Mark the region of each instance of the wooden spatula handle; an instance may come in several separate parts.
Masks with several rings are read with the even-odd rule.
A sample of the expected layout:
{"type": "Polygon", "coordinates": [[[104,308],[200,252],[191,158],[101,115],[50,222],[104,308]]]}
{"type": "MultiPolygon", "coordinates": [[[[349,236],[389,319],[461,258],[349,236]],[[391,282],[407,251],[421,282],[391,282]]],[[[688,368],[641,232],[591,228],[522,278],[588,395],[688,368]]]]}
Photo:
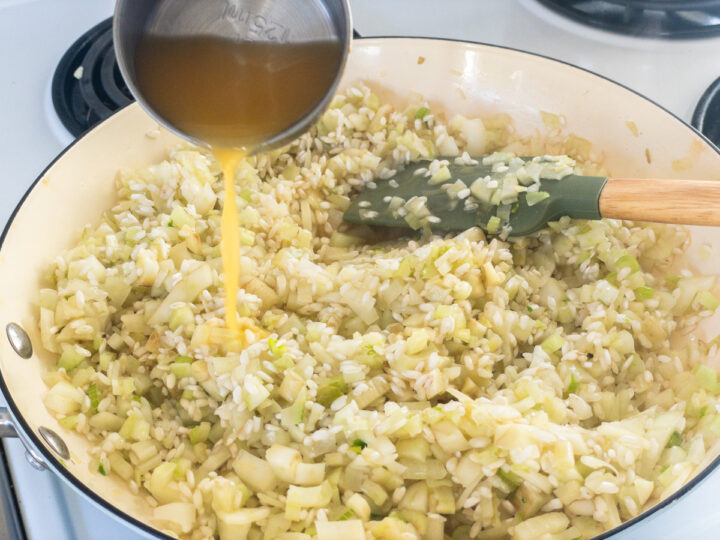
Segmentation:
{"type": "Polygon", "coordinates": [[[602,191],[599,200],[600,214],[606,218],[692,225],[720,226],[720,181],[661,179],[643,179],[609,178],[602,191]]]}

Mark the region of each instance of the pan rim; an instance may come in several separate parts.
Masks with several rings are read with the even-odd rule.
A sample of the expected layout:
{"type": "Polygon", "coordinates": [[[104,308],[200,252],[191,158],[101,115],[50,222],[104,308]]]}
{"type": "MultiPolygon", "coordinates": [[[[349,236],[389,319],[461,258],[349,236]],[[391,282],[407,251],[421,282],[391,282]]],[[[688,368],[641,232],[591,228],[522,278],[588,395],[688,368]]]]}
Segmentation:
{"type": "MultiPolygon", "coordinates": [[[[172,540],[172,537],[130,515],[93,491],[61,464],[60,460],[41,442],[40,438],[31,428],[20,412],[11,394],[2,371],[0,371],[0,389],[5,399],[16,426],[21,429],[41,454],[50,469],[94,504],[111,513],[113,517],[157,539],[172,540]]],[[[502,50],[538,58],[565,66],[599,78],[615,85],[641,98],[672,117],[704,142],[720,156],[720,150],[707,137],[679,116],[645,95],[611,78],[593,71],[553,57],[512,47],[469,40],[435,37],[388,35],[355,38],[363,42],[393,40],[436,41],[471,45],[483,48],[502,50]]],[[[621,532],[644,520],[675,502],[702,482],[720,465],[720,454],[714,460],[673,494],[637,516],[593,538],[593,540],[604,540],[621,532]]],[[[53,166],[71,149],[118,114],[135,105],[140,106],[135,101],[116,111],[100,123],[85,132],[62,150],[43,170],[31,184],[20,199],[10,215],[0,235],[0,254],[7,236],[17,215],[30,194],[53,166]]]]}

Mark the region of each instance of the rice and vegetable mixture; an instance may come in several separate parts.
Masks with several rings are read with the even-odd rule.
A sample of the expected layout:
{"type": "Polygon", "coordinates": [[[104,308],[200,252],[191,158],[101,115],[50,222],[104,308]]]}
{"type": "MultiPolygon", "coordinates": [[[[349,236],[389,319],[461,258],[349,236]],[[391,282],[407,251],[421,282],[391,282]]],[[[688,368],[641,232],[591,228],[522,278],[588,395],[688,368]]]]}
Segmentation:
{"type": "MultiPolygon", "coordinates": [[[[238,303],[246,328],[246,344],[231,340],[225,327],[220,252],[221,180],[216,162],[198,149],[176,149],[162,164],[118,174],[119,201],[99,226],[86,228],[77,246],[55,259],[41,294],[40,321],[44,347],[58,354],[57,367],[47,372],[45,403],[63,425],[95,441],[91,468],[99,474],[119,476],[154,508],[155,525],[186,538],[317,540],[487,538],[589,538],[634,516],[686,483],[720,439],[717,372],[701,364],[715,345],[673,338],[719,307],[711,290],[715,279],[670,270],[683,251],[687,233],[670,226],[561,220],[531,237],[503,241],[473,229],[456,236],[380,237],[365,227],[348,228],[340,219],[353,191],[411,161],[441,155],[483,154],[502,148],[526,154],[560,153],[563,140],[513,141],[512,125],[500,116],[483,120],[455,117],[445,125],[421,102],[401,111],[383,104],[365,87],[338,96],[313,130],[282,150],[249,159],[235,171],[241,226],[241,289],[238,303]]],[[[565,146],[581,158],[577,137],[565,146]]]]}

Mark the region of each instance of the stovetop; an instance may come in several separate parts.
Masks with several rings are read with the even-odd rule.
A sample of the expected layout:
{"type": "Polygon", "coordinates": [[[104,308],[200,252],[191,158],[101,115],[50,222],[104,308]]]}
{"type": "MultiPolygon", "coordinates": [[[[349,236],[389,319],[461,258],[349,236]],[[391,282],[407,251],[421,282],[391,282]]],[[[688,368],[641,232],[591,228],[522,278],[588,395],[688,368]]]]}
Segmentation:
{"type": "Polygon", "coordinates": [[[60,60],[52,77],[51,95],[54,108],[65,128],[76,138],[90,128],[108,117],[117,110],[132,102],[133,98],[121,75],[114,50],[112,35],[112,18],[107,18],[88,30],[71,45],[60,60]]]}
{"type": "MultiPolygon", "coordinates": [[[[73,137],[77,137],[134,100],[133,96],[122,78],[113,46],[112,31],[112,18],[109,17],[89,29],[72,44],[60,59],[52,78],[51,95],[53,107],[63,126],[73,137]]],[[[631,36],[681,39],[720,36],[720,0],[685,0],[678,2],[670,0],[537,0],[552,10],[583,24],[631,36]]],[[[695,108],[691,123],[716,144],[720,144],[720,77],[703,94],[695,108]]],[[[360,34],[355,30],[354,37],[359,38],[360,34]]]]}
{"type": "MultiPolygon", "coordinates": [[[[534,0],[351,0],[355,25],[363,36],[392,35],[444,37],[492,43],[531,51],[573,63],[616,80],[644,94],[689,122],[700,98],[720,74],[720,37],[688,40],[649,39],[619,35],[570,19],[534,0]]],[[[24,191],[47,164],[84,126],[63,125],[56,114],[53,101],[53,72],[67,49],[85,33],[112,14],[113,0],[0,0],[0,117],[4,123],[0,133],[0,161],[3,165],[3,178],[0,184],[0,223],[4,223],[24,191]]],[[[60,482],[50,473],[31,470],[17,441],[4,441],[27,539],[32,540],[136,540],[143,537],[113,519],[60,482]]],[[[720,470],[679,501],[640,525],[616,537],[620,540],[643,538],[683,539],[689,537],[720,538],[720,515],[715,514],[715,495],[720,489],[720,470]]],[[[130,96],[107,92],[93,87],[99,80],[114,81],[115,74],[108,56],[107,40],[92,48],[89,44],[79,56],[67,56],[67,71],[72,79],[57,84],[58,101],[65,100],[68,110],[91,123],[130,96]],[[96,111],[83,108],[76,100],[84,94],[95,95],[100,105],[96,111]],[[90,71],[78,70],[89,57],[99,60],[90,71]]],[[[561,4],[584,6],[624,2],[620,0],[557,0],[561,4]]],[[[703,107],[720,112],[720,97],[709,91],[703,107]]],[[[717,130],[720,123],[708,124],[708,128],[717,130]]],[[[645,0],[655,4],[672,0],[645,0]]]]}

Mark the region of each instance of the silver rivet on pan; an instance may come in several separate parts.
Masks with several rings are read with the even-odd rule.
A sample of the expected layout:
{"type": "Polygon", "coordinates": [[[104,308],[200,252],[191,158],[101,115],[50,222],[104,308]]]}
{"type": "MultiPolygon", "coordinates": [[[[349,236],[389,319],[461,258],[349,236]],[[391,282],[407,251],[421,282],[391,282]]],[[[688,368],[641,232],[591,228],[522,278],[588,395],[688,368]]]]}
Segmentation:
{"type": "Polygon", "coordinates": [[[52,430],[42,425],[38,430],[40,434],[47,443],[49,447],[59,455],[62,459],[70,459],[70,454],[68,448],[60,436],[52,430]]]}
{"type": "Polygon", "coordinates": [[[33,349],[32,348],[32,344],[29,337],[22,327],[15,323],[11,322],[6,327],[6,334],[10,344],[13,349],[21,358],[28,359],[32,356],[33,349]]]}

